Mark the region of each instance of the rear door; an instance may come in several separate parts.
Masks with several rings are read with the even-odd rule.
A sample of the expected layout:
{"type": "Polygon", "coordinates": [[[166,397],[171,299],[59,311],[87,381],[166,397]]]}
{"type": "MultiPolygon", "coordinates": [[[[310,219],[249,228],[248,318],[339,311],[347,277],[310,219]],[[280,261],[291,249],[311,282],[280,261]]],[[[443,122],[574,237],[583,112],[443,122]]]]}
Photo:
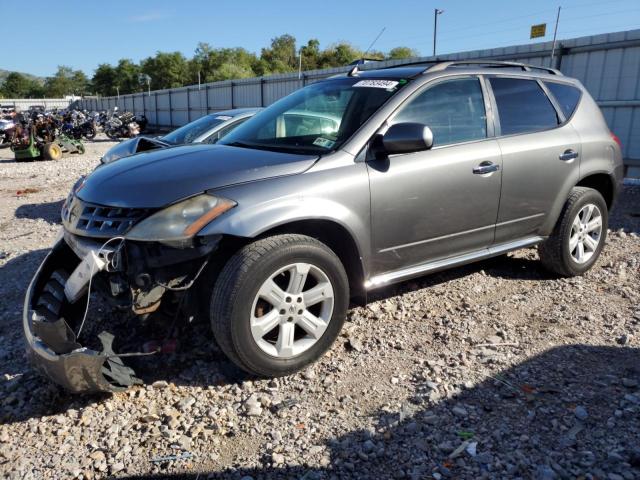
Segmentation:
{"type": "Polygon", "coordinates": [[[487,79],[492,91],[498,119],[496,129],[503,162],[501,197],[496,228],[496,244],[538,234],[558,195],[564,195],[568,187],[576,184],[579,177],[580,138],[572,126],[566,122],[562,110],[554,105],[555,100],[550,97],[544,85],[536,79],[501,76],[492,76],[487,79]]]}

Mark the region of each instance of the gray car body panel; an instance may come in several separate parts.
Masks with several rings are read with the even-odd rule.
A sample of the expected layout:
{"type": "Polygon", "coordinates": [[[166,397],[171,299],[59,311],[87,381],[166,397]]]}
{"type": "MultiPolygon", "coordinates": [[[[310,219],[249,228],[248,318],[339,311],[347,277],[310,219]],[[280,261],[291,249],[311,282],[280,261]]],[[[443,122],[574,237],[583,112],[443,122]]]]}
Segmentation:
{"type": "Polygon", "coordinates": [[[260,150],[250,150],[220,145],[198,144],[144,152],[103,166],[87,177],[77,197],[93,204],[121,207],[131,207],[138,204],[142,208],[160,208],[213,188],[299,173],[309,168],[317,160],[317,156],[286,154],[260,150]]]}

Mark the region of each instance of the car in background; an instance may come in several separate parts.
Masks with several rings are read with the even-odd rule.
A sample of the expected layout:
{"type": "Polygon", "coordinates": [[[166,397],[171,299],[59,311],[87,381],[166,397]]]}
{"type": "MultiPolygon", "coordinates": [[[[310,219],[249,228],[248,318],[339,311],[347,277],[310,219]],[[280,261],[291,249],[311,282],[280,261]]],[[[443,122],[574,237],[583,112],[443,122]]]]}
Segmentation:
{"type": "Polygon", "coordinates": [[[145,151],[194,143],[206,143],[213,144],[261,110],[260,108],[242,108],[222,111],[206,115],[175,130],[163,136],[156,137],[140,136],[123,141],[108,150],[100,160],[102,164],[107,164],[128,156],[145,151]]]}

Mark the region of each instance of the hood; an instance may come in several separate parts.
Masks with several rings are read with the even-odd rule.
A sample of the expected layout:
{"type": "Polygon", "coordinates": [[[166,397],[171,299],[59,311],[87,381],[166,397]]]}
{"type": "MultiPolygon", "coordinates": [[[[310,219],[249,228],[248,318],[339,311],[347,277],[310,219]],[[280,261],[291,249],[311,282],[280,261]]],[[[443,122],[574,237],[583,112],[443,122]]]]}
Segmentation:
{"type": "Polygon", "coordinates": [[[162,142],[161,138],[144,137],[140,136],[125,140],[112,147],[104,154],[100,160],[102,164],[107,164],[113,162],[122,158],[127,157],[139,152],[170,146],[166,142],[162,142]]]}
{"type": "Polygon", "coordinates": [[[100,205],[131,208],[159,208],[210,189],[274,177],[300,173],[311,167],[319,157],[217,145],[188,145],[143,152],[100,167],[88,176],[76,195],[84,201],[100,205]]]}

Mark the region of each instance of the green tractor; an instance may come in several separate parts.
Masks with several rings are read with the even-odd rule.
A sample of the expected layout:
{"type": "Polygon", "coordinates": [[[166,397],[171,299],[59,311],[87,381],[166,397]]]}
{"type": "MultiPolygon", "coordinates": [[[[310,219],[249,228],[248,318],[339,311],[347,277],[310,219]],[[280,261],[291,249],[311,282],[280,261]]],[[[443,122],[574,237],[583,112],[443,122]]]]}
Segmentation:
{"type": "Polygon", "coordinates": [[[78,140],[74,139],[62,134],[57,134],[57,130],[52,122],[46,120],[42,121],[36,121],[25,127],[21,125],[17,127],[11,144],[11,149],[14,153],[16,160],[32,160],[37,159],[54,160],[58,160],[62,158],[63,152],[83,154],[86,151],[84,145],[78,140]]]}

